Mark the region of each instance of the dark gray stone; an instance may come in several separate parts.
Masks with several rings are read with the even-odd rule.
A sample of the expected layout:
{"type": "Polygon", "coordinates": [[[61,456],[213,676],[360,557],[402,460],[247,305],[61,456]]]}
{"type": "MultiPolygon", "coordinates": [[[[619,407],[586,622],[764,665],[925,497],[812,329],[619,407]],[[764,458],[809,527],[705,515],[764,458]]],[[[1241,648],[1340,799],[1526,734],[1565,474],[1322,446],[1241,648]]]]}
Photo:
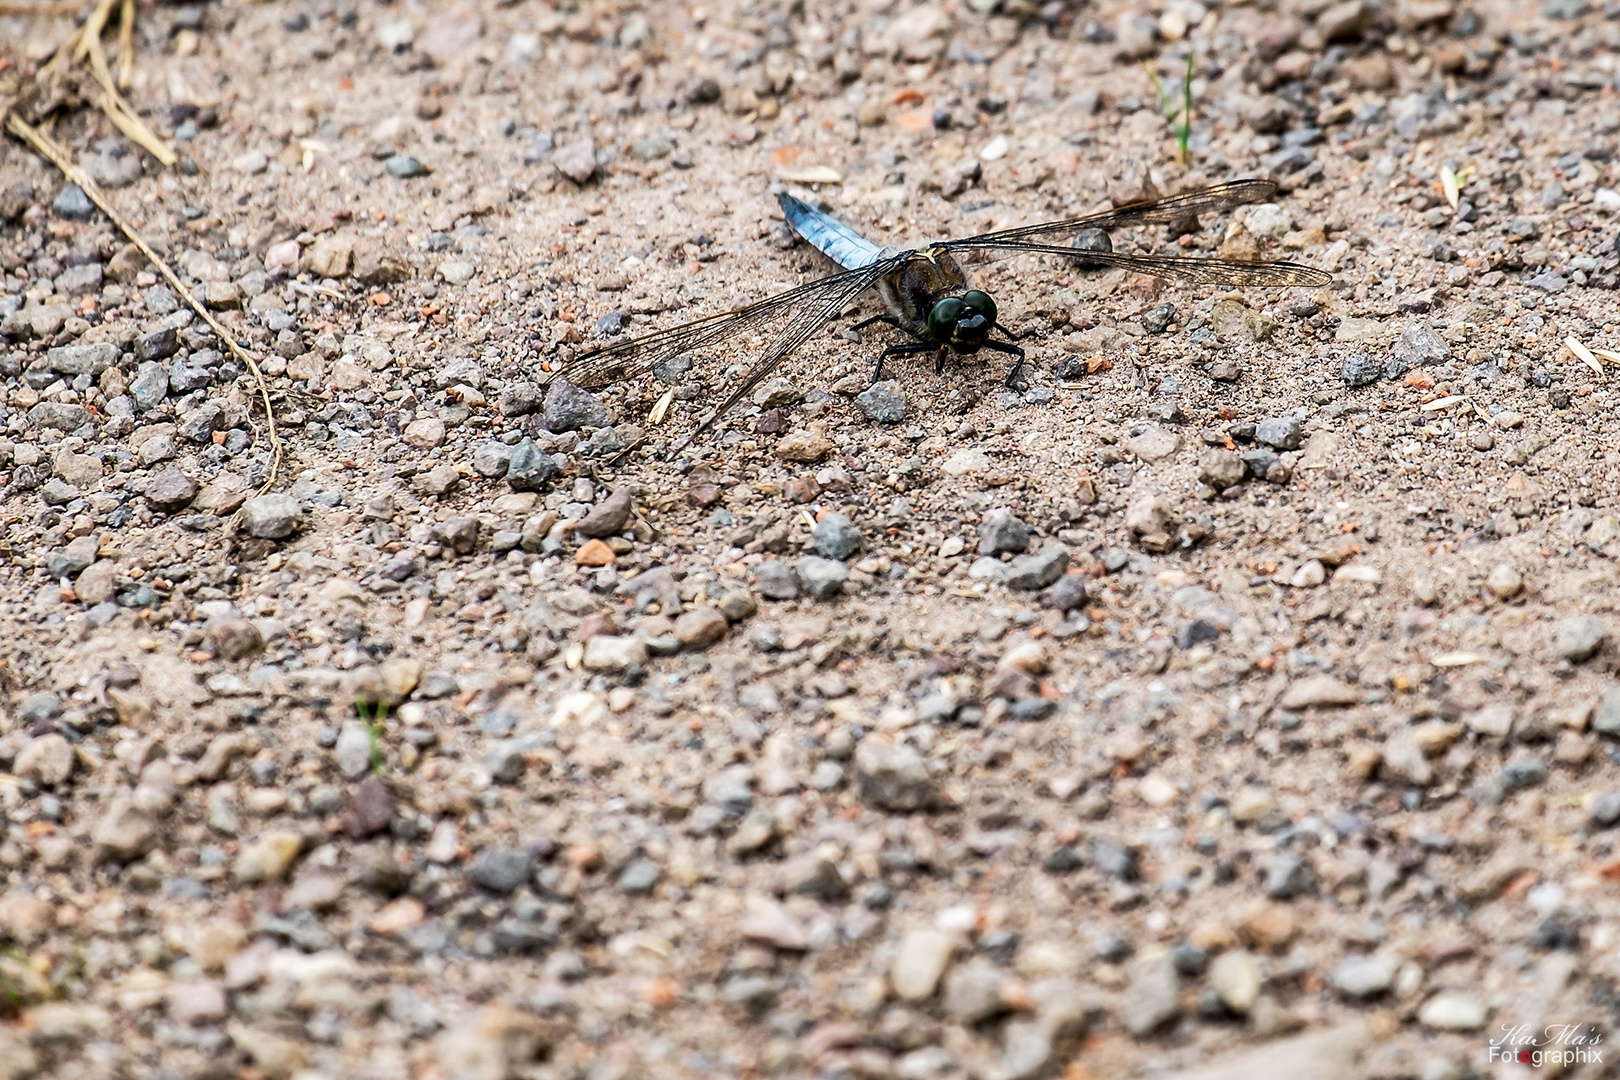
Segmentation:
{"type": "Polygon", "coordinates": [[[831,513],[822,517],[813,530],[812,538],[817,550],[828,559],[845,560],[861,549],[863,540],[861,532],[845,514],[831,513]]]}
{"type": "Polygon", "coordinates": [[[901,422],[907,416],[908,404],[907,399],[900,391],[898,381],[886,381],[873,384],[855,397],[855,402],[867,418],[880,423],[891,424],[901,422]]]}
{"type": "Polygon", "coordinates": [[[190,505],[197,495],[198,487],[197,482],[178,467],[171,466],[162,470],[148,481],[145,496],[148,503],[153,509],[165,513],[172,513],[190,505]]]}
{"type": "Polygon", "coordinates": [[[1376,382],[1384,375],[1385,365],[1365,353],[1355,353],[1345,359],[1341,367],[1341,379],[1345,385],[1352,388],[1365,386],[1376,382]]]}
{"type": "Polygon", "coordinates": [[[1286,451],[1298,449],[1304,440],[1300,420],[1290,415],[1264,418],[1256,425],[1255,436],[1259,441],[1276,449],[1286,451]]]}
{"type": "Polygon", "coordinates": [[[611,419],[601,397],[576,387],[565,379],[559,378],[552,381],[548,387],[540,425],[546,430],[558,434],[589,428],[607,427],[611,419]]]}
{"type": "Polygon", "coordinates": [[[542,490],[560,470],[551,454],[546,453],[531,439],[525,438],[511,449],[505,479],[514,491],[542,490]]]}
{"type": "Polygon", "coordinates": [[[164,327],[137,338],[134,343],[134,351],[138,361],[159,361],[172,356],[178,351],[180,344],[178,331],[172,327],[164,327]]]}
{"type": "Polygon", "coordinates": [[[472,865],[470,876],[473,883],[489,891],[505,895],[513,892],[526,883],[530,875],[532,864],[532,857],[522,849],[503,847],[492,847],[482,851],[476,856],[472,865]]]}
{"type": "Polygon", "coordinates": [[[759,591],[764,597],[774,600],[792,600],[799,596],[799,581],[792,568],[786,563],[780,560],[769,560],[760,564],[756,570],[759,591]]]}
{"type": "Polygon", "coordinates": [[[1008,565],[1002,580],[1010,589],[1033,590],[1046,587],[1062,577],[1069,561],[1067,550],[1063,546],[1054,544],[1034,553],[1018,556],[1008,565]]]}
{"type": "Polygon", "coordinates": [[[87,220],[95,213],[95,207],[86,194],[77,184],[69,183],[62,188],[52,202],[52,209],[56,216],[69,220],[87,220]]]}
{"type": "Polygon", "coordinates": [[[848,570],[842,562],[815,556],[808,556],[799,560],[795,568],[806,591],[817,600],[828,600],[842,593],[848,580],[848,570]]]}
{"type": "Polygon", "coordinates": [[[1027,549],[1030,537],[1030,530],[1027,524],[1005,509],[998,509],[990,512],[979,525],[977,531],[980,538],[979,554],[989,556],[1005,553],[1021,553],[1027,549]]]}

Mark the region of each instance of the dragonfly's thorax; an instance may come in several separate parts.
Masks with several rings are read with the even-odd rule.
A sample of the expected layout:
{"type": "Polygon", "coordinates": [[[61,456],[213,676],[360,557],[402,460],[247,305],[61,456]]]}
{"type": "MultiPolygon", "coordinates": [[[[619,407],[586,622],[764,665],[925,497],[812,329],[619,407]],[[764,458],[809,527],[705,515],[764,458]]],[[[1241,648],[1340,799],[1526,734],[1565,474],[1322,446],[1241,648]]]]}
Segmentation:
{"type": "Polygon", "coordinates": [[[910,258],[876,282],[876,288],[889,311],[899,320],[903,329],[916,337],[934,341],[962,352],[972,352],[982,345],[995,321],[995,305],[985,293],[969,289],[966,276],[950,252],[942,247],[925,247],[912,252],[910,258]]]}

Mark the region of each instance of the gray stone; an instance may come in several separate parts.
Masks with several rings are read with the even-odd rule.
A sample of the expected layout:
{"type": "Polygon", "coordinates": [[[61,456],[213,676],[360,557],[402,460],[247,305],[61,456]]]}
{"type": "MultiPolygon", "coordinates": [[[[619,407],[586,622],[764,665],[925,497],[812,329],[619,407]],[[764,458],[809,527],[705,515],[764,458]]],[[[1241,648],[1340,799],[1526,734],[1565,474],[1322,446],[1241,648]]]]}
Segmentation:
{"type": "Polygon", "coordinates": [[[372,754],[372,738],[366,726],[360,722],[351,720],[344,723],[334,748],[334,755],[340,771],[346,778],[353,779],[358,777],[370,767],[372,754]]]}
{"type": "Polygon", "coordinates": [[[1426,364],[1443,362],[1451,356],[1450,347],[1443,338],[1425,323],[1415,322],[1408,324],[1392,347],[1388,367],[1403,372],[1426,364]]]}
{"type": "Polygon", "coordinates": [[[903,421],[907,415],[908,401],[900,391],[898,382],[885,381],[873,384],[855,397],[855,402],[867,418],[880,423],[893,424],[903,421]]]}
{"type": "MultiPolygon", "coordinates": [[[[176,428],[176,433],[185,440],[201,445],[211,443],[214,432],[223,428],[226,422],[225,411],[216,402],[206,402],[185,414],[176,428]]],[[[173,390],[173,383],[171,378],[171,390],[173,390]]]]}
{"type": "Polygon", "coordinates": [[[1591,726],[1595,732],[1612,736],[1620,736],[1620,686],[1605,692],[1594,713],[1591,726]]]}
{"type": "Polygon", "coordinates": [[[83,190],[76,183],[69,183],[64,186],[52,201],[52,210],[56,216],[69,220],[87,220],[95,213],[95,207],[83,190]]]}
{"type": "Polygon", "coordinates": [[[1018,556],[1007,566],[1002,578],[1007,587],[1020,590],[1034,590],[1043,588],[1063,577],[1069,561],[1068,551],[1061,545],[1053,544],[1036,553],[1018,556]]]}
{"type": "Polygon", "coordinates": [[[909,813],[931,807],[937,799],[936,786],[925,760],[919,752],[907,744],[894,742],[875,736],[868,736],[857,745],[854,762],[862,801],[878,809],[909,813]]]}
{"type": "Polygon", "coordinates": [[[67,577],[75,577],[88,568],[96,559],[100,542],[94,534],[74,539],[62,549],[48,557],[46,565],[50,577],[57,580],[67,577]]]}
{"type": "Polygon", "coordinates": [[[66,375],[88,374],[98,376],[117,363],[119,352],[116,346],[107,341],[90,345],[70,345],[54,347],[47,352],[47,361],[52,371],[66,375]]]}
{"type": "Polygon", "coordinates": [[[512,893],[527,882],[531,872],[532,858],[525,850],[506,847],[491,847],[479,852],[472,864],[470,876],[473,883],[492,892],[504,895],[512,893]]]}
{"type": "Polygon", "coordinates": [[[134,350],[137,360],[143,362],[164,360],[172,356],[179,350],[180,344],[178,331],[172,327],[163,327],[137,338],[134,343],[134,350]]]}
{"type": "Polygon", "coordinates": [[[1176,309],[1173,303],[1166,302],[1154,306],[1141,314],[1139,321],[1148,332],[1156,334],[1163,333],[1176,316],[1176,309]]]}
{"type": "Polygon", "coordinates": [[[144,466],[151,466],[176,457],[178,452],[174,436],[163,433],[154,435],[141,443],[136,452],[137,460],[144,466]]]}
{"type": "Polygon", "coordinates": [[[150,816],[135,806],[130,793],[120,793],[114,797],[109,805],[98,814],[92,840],[97,858],[104,858],[123,863],[140,858],[158,846],[158,827],[150,816]]]}
{"type": "Polygon", "coordinates": [[[499,397],[499,405],[503,414],[509,417],[528,415],[537,411],[543,406],[544,396],[537,386],[528,382],[515,382],[507,385],[499,397]]]}
{"type": "Polygon", "coordinates": [[[1264,888],[1267,895],[1274,899],[1287,899],[1303,894],[1312,888],[1314,879],[1308,867],[1299,859],[1290,855],[1280,855],[1271,864],[1267,871],[1264,888]]]}
{"type": "Polygon", "coordinates": [[[396,154],[387,158],[384,163],[386,171],[396,179],[408,179],[421,177],[429,174],[429,170],[420,160],[413,156],[400,154],[396,154]]]}
{"type": "Polygon", "coordinates": [[[653,891],[661,877],[661,869],[657,864],[646,858],[638,858],[630,862],[621,872],[616,883],[619,891],[632,895],[644,895],[653,891]]]}
{"type": "Polygon", "coordinates": [[[138,409],[143,412],[151,410],[161,404],[169,394],[169,375],[159,363],[149,361],[140,365],[134,379],[129,383],[128,392],[138,409]]]}
{"type": "Polygon", "coordinates": [[[588,182],[598,167],[596,149],[591,138],[587,136],[560,146],[552,155],[552,163],[561,174],[576,184],[582,185],[588,182]]]}
{"type": "Polygon", "coordinates": [[[303,512],[298,500],[286,494],[273,493],[248,499],[241,508],[242,520],[250,535],[264,539],[283,539],[293,534],[301,525],[303,512]]]}
{"type": "Polygon", "coordinates": [[[554,458],[542,450],[532,439],[525,438],[512,447],[505,476],[506,481],[514,491],[538,491],[546,487],[559,470],[554,458]]]}
{"type": "Polygon", "coordinates": [[[506,474],[510,462],[511,450],[506,444],[496,441],[486,441],[479,444],[474,450],[472,457],[472,467],[475,472],[488,479],[498,479],[506,474]]]}
{"type": "Polygon", "coordinates": [[[29,421],[35,425],[71,433],[91,422],[90,414],[83,406],[52,401],[42,401],[32,407],[28,413],[29,421]]]}
{"type": "Polygon", "coordinates": [[[1242,482],[1247,476],[1247,464],[1237,452],[1212,447],[1201,454],[1198,461],[1199,479],[1217,491],[1224,491],[1242,482]]]}
{"type": "Polygon", "coordinates": [[[80,162],[87,175],[104,189],[115,189],[132,183],[142,175],[142,160],[139,154],[127,152],[118,154],[110,153],[95,153],[84,155],[80,162]]]}
{"type": "Polygon", "coordinates": [[[589,428],[607,427],[611,419],[601,397],[578,388],[563,378],[556,378],[548,387],[540,425],[546,430],[558,434],[589,428]]]}
{"type": "Polygon", "coordinates": [[[958,1024],[970,1026],[1007,1011],[1009,1007],[1002,997],[1001,990],[1008,978],[1008,974],[984,958],[976,958],[953,967],[944,980],[943,1004],[947,1015],[958,1024]]]}
{"type": "Polygon", "coordinates": [[[1181,441],[1179,434],[1167,428],[1155,425],[1126,440],[1126,448],[1135,456],[1144,462],[1153,463],[1173,457],[1180,449],[1181,441]]]}
{"type": "Polygon", "coordinates": [[[1180,1014],[1180,1004],[1178,975],[1168,953],[1139,959],[1129,965],[1129,984],[1120,997],[1117,1009],[1119,1020],[1130,1033],[1138,1037],[1144,1037],[1180,1014]]]}
{"type": "Polygon", "coordinates": [[[1364,998],[1383,993],[1394,983],[1396,965],[1390,957],[1379,955],[1352,955],[1344,958],[1330,973],[1328,981],[1340,992],[1352,998],[1364,998]]]}
{"type": "Polygon", "coordinates": [[[841,594],[848,580],[848,569],[842,562],[815,556],[807,556],[796,562],[795,569],[807,592],[816,600],[828,600],[841,594]]]}
{"type": "Polygon", "coordinates": [[[214,380],[213,374],[203,367],[190,364],[183,358],[176,357],[169,366],[169,385],[171,393],[178,396],[183,395],[195,390],[208,388],[214,380]]]}
{"type": "Polygon", "coordinates": [[[1030,539],[1030,529],[1024,522],[1005,509],[999,509],[989,512],[976,530],[980,538],[979,553],[986,556],[992,556],[1004,553],[1018,554],[1026,550],[1030,539]]]}
{"type": "Polygon", "coordinates": [[[576,531],[582,536],[594,538],[606,538],[623,532],[628,524],[632,513],[632,495],[629,487],[621,486],[613,490],[608,497],[585,514],[576,527],[576,531]]]}
{"type": "Polygon", "coordinates": [[[649,655],[648,644],[640,638],[603,634],[595,634],[587,640],[582,662],[587,670],[611,673],[620,673],[638,671],[646,665],[649,655]]]}
{"type": "Polygon", "coordinates": [[[1598,795],[1592,800],[1589,812],[1591,821],[1595,824],[1604,827],[1610,827],[1620,820],[1620,792],[1607,792],[1598,795]]]}
{"type": "Polygon", "coordinates": [[[171,466],[162,470],[148,481],[145,496],[149,505],[158,512],[173,513],[189,505],[197,495],[198,486],[194,480],[178,467],[171,466]]]}
{"type": "Polygon", "coordinates": [[[769,560],[760,564],[756,570],[757,585],[762,596],[773,600],[793,600],[799,595],[799,581],[791,566],[780,560],[769,560]]]}
{"type": "Polygon", "coordinates": [[[1365,353],[1355,353],[1345,359],[1341,366],[1341,379],[1346,386],[1354,388],[1369,385],[1377,381],[1384,375],[1385,364],[1374,359],[1365,353]]]}
{"type": "Polygon", "coordinates": [[[1264,418],[1256,425],[1255,436],[1260,442],[1279,450],[1296,450],[1302,445],[1303,439],[1300,421],[1296,417],[1286,416],[1264,418]]]}
{"type": "Polygon", "coordinates": [[[839,513],[829,513],[822,517],[814,527],[812,538],[817,550],[828,559],[845,560],[861,549],[863,539],[861,532],[846,515],[839,513]]]}
{"type": "Polygon", "coordinates": [[[1606,638],[1606,630],[1601,620],[1594,616],[1586,615],[1567,619],[1560,624],[1555,639],[1555,648],[1559,656],[1573,663],[1580,663],[1592,658],[1602,647],[1606,638]]]}
{"type": "Polygon", "coordinates": [[[142,303],[152,315],[163,316],[170,314],[179,309],[180,301],[168,287],[162,284],[154,284],[146,289],[142,296],[142,303]]]}
{"type": "Polygon", "coordinates": [[[494,779],[501,783],[512,784],[521,779],[526,769],[523,746],[515,740],[499,741],[488,748],[484,755],[484,765],[494,779]]]}

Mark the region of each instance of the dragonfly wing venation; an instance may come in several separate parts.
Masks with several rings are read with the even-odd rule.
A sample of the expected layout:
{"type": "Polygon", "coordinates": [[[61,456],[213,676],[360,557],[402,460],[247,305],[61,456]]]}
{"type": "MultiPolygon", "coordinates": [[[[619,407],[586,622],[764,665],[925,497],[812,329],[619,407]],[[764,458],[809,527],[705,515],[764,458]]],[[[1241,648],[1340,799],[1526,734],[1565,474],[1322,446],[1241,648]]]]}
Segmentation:
{"type": "Polygon", "coordinates": [[[892,271],[910,256],[908,252],[887,258],[881,262],[823,280],[816,284],[836,283],[838,287],[828,289],[813,301],[802,307],[761,356],[748,370],[723,402],[676,449],[684,448],[715,425],[738,404],[785,359],[821,327],[834,318],[881,276],[892,271]]]}
{"type": "Polygon", "coordinates": [[[1089,264],[1130,269],[1156,276],[1171,278],[1202,284],[1274,287],[1301,286],[1318,288],[1334,281],[1331,275],[1314,267],[1292,262],[1253,262],[1215,258],[1188,258],[1142,254],[1077,250],[1073,247],[1004,241],[993,245],[985,245],[1008,255],[1022,253],[1055,255],[1089,264]]]}
{"type": "Polygon", "coordinates": [[[861,280],[860,290],[868,287],[874,277],[869,266],[821,278],[746,307],[694,320],[662,331],[609,345],[580,355],[551,377],[565,377],[576,385],[594,389],[642,376],[658,365],[677,356],[737,338],[798,307],[816,308],[823,294],[840,293],[850,282],[861,280]]]}
{"type": "Polygon", "coordinates": [[[1238,206],[1264,201],[1277,193],[1276,182],[1268,180],[1241,180],[1182,194],[1130,202],[1109,210],[1073,218],[1001,230],[953,242],[949,246],[969,248],[995,247],[1007,241],[1076,231],[1085,228],[1119,228],[1179,221],[1190,215],[1222,212],[1238,206]]]}

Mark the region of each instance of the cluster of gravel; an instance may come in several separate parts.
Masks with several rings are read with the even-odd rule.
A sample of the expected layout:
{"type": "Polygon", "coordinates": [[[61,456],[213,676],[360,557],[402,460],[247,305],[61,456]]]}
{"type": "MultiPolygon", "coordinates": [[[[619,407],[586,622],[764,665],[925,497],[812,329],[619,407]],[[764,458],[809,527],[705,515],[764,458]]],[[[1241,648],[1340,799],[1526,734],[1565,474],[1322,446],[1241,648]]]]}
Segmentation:
{"type": "MultiPolygon", "coordinates": [[[[170,173],[81,115],[58,133],[259,365],[286,451],[276,481],[259,383],[76,189],[13,143],[0,150],[0,622],[0,1076],[578,1078],[738,1075],[934,1078],[1341,1076],[1451,1080],[1488,1073],[1487,1043],[1507,1025],[1604,1027],[1616,1019],[1620,699],[1613,642],[1620,396],[1563,343],[1607,348],[1616,312],[1616,19],[1584,2],[1458,5],[1446,0],[1113,10],[1008,2],[691,11],[479,5],[434,14],[380,5],[142,10],[138,100],[184,157],[170,173]],[[759,298],[828,269],[775,220],[770,184],[801,187],[881,243],[976,232],[1166,190],[1264,172],[1284,195],[1192,231],[1113,238],[1117,250],[1298,258],[1336,273],[1327,290],[1208,292],[1030,258],[971,265],[1031,354],[1022,384],[981,356],[870,371],[885,335],[821,332],[697,446],[673,449],[744,370],[754,338],[601,391],[566,378],[582,349],[759,298]],[[1192,51],[1198,102],[1185,166],[1141,63],[1173,94],[1192,51]]],[[[0,105],[32,70],[32,27],[0,48],[0,105]]]]}

